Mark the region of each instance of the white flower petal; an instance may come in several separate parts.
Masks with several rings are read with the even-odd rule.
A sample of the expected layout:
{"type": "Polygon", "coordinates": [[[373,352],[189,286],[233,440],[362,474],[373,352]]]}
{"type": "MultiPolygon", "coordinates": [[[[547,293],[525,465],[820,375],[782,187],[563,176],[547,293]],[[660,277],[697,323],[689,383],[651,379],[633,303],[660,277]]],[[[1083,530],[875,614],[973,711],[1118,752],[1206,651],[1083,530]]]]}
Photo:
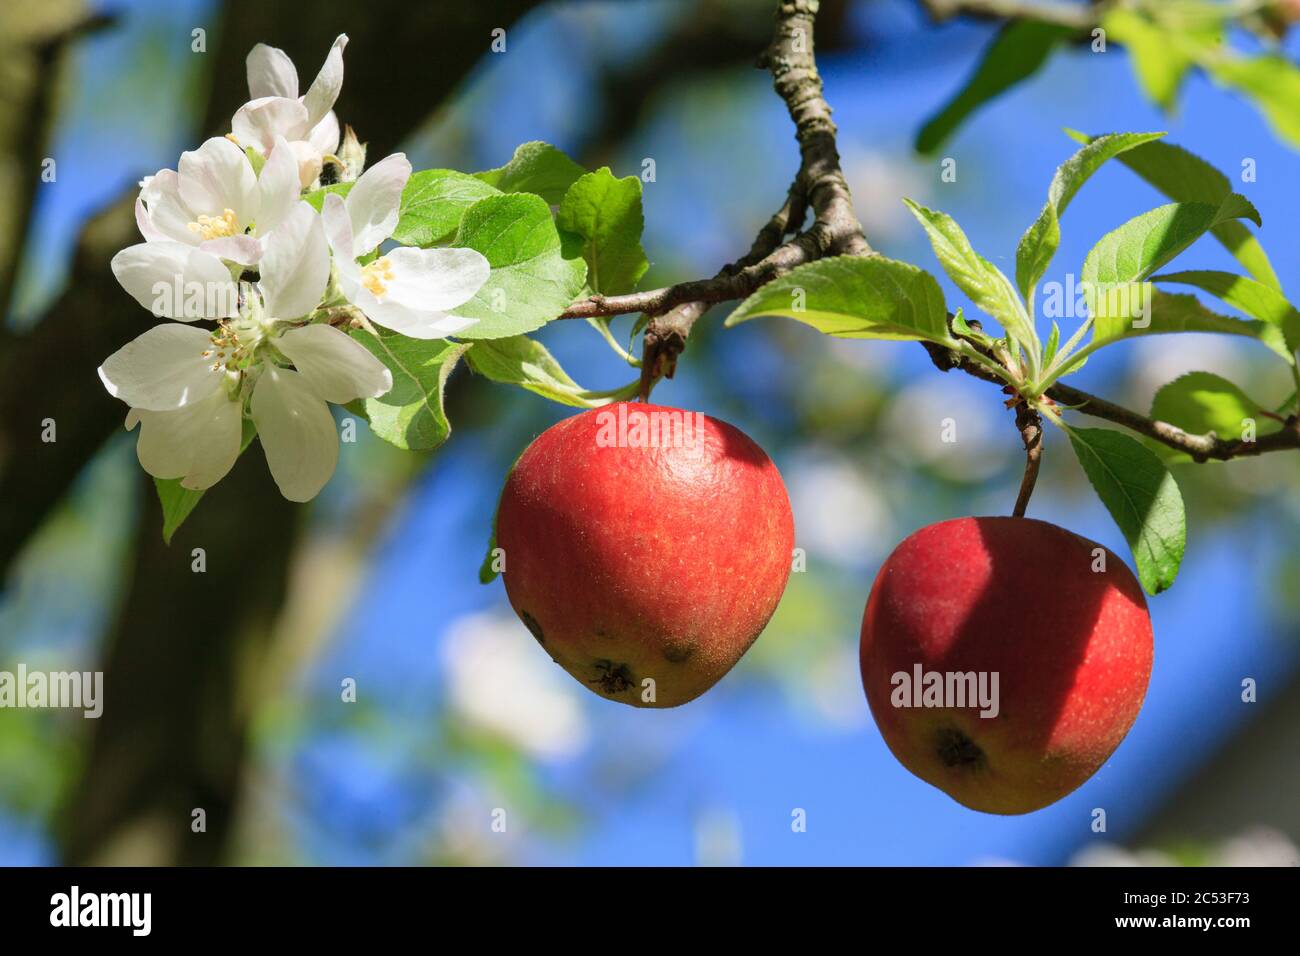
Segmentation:
{"type": "Polygon", "coordinates": [[[372,250],[391,235],[398,222],[401,194],[411,174],[411,165],[403,153],[396,153],[387,157],[367,170],[356,180],[345,201],[354,236],[353,257],[358,257],[372,250]]]}
{"type": "MultiPolygon", "coordinates": [[[[178,174],[171,169],[160,171],[148,179],[138,198],[145,205],[150,225],[165,238],[191,245],[197,245],[200,240],[197,233],[189,229],[188,224],[196,218],[186,205],[180,195],[178,174]]],[[[146,233],[142,224],[141,229],[147,241],[160,241],[146,233]]]]}
{"type": "Polygon", "coordinates": [[[439,311],[454,308],[469,301],[487,281],[491,265],[482,254],[472,249],[456,248],[423,249],[403,247],[392,250],[384,256],[390,265],[393,278],[387,281],[383,299],[393,301],[421,311],[439,311]]]}
{"type": "Polygon", "coordinates": [[[242,145],[255,147],[263,156],[273,148],[277,136],[281,136],[292,142],[303,137],[309,129],[306,109],[298,100],[280,97],[263,97],[249,102],[239,109],[232,119],[232,131],[242,145]]]}
{"type": "Polygon", "coordinates": [[[277,137],[274,146],[263,167],[257,181],[259,196],[259,209],[257,219],[257,232],[259,236],[267,236],[288,215],[299,199],[300,188],[297,158],[291,145],[282,137],[277,137]]]}
{"type": "Polygon", "coordinates": [[[321,174],[323,167],[323,157],[319,150],[309,141],[303,140],[295,140],[290,145],[296,158],[298,182],[302,189],[311,188],[321,174]]]}
{"type": "Polygon", "coordinates": [[[224,372],[211,369],[216,360],[211,355],[204,357],[203,352],[213,349],[209,333],[203,329],[172,323],[152,327],[111,355],[97,371],[108,392],[137,410],[168,411],[202,401],[222,386],[224,372]]]}
{"type": "Polygon", "coordinates": [[[313,324],[304,327],[288,330],[275,340],[275,345],[293,364],[319,396],[329,402],[341,404],[360,398],[382,396],[393,387],[391,372],[365,347],[342,331],[323,324],[313,324]]]}
{"type": "Polygon", "coordinates": [[[260,266],[260,284],[268,315],[278,319],[293,319],[307,314],[317,307],[328,283],[330,258],[321,219],[307,202],[300,201],[284,220],[266,240],[260,266]]]}
{"type": "Polygon", "coordinates": [[[118,252],[111,261],[112,271],[124,289],[155,316],[187,321],[233,317],[237,311],[237,289],[227,268],[218,257],[197,248],[179,243],[158,241],[136,244],[118,252]]]}
{"type": "Polygon", "coordinates": [[[355,267],[355,258],[352,253],[354,242],[351,223],[343,198],[335,193],[327,193],[323,200],[321,214],[323,225],[328,242],[336,257],[337,264],[342,268],[346,263],[352,263],[355,267]]]}
{"type": "Polygon", "coordinates": [[[148,216],[148,212],[142,199],[138,196],[134,208],[134,212],[137,226],[146,242],[155,241],[166,241],[169,237],[152,224],[148,216]]]}
{"type": "Polygon", "coordinates": [[[246,57],[247,78],[251,98],[278,97],[294,99],[298,97],[298,75],[292,60],[280,49],[258,42],[246,57]]]}
{"type": "Polygon", "coordinates": [[[204,252],[241,265],[248,266],[256,264],[260,259],[263,247],[258,239],[250,235],[241,234],[227,237],[203,241],[200,247],[204,252]]]}
{"type": "Polygon", "coordinates": [[[204,142],[198,150],[182,152],[178,167],[180,197],[192,212],[219,216],[228,208],[236,214],[238,229],[242,229],[257,217],[256,200],[256,177],[247,157],[239,147],[224,137],[213,137],[204,142]]]}
{"type": "Polygon", "coordinates": [[[340,138],[340,127],[336,114],[331,110],[310,130],[307,138],[310,143],[319,153],[327,155],[335,154],[338,150],[340,138]]]}
{"type": "Polygon", "coordinates": [[[338,97],[343,81],[343,51],[348,41],[347,34],[340,34],[334,42],[320,71],[305,95],[303,101],[308,113],[308,126],[316,126],[333,107],[338,97]]]}
{"type": "Polygon", "coordinates": [[[238,457],[242,440],[242,419],[240,403],[231,399],[222,388],[205,399],[173,411],[162,412],[133,410],[128,422],[129,429],[138,421],[142,426],[137,445],[137,455],[144,470],[158,479],[180,478],[183,487],[198,490],[209,488],[227,474],[238,457]]]}
{"type": "Polygon", "coordinates": [[[362,286],[353,302],[375,323],[407,337],[426,340],[443,338],[463,330],[476,323],[477,319],[456,316],[437,311],[418,310],[392,301],[379,301],[362,286]]]}
{"type": "Polygon", "coordinates": [[[291,370],[268,367],[255,386],[251,402],[251,413],[273,477],[285,498],[299,502],[311,500],[331,477],[337,464],[339,440],[336,425],[324,400],[318,396],[302,375],[291,370]]]}

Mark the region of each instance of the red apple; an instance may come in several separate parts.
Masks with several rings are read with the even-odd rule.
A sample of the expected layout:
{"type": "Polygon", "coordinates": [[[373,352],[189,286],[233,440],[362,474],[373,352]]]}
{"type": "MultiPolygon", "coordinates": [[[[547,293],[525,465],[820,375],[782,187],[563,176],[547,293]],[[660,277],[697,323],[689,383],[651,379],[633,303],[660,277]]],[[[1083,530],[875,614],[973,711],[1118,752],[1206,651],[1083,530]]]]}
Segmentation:
{"type": "Polygon", "coordinates": [[[889,748],[906,768],[968,807],[989,813],[1020,814],[1045,807],[1079,787],[1106,761],[1132,726],[1146,693],[1153,657],[1152,631],[1143,592],[1133,574],[1117,556],[1096,544],[1044,521],[1007,517],[967,517],[927,526],[900,543],[879,571],[864,612],[860,650],[862,677],[871,711],[889,748]],[[977,702],[982,685],[990,707],[977,702]]]}
{"type": "Polygon", "coordinates": [[[776,466],[758,445],[735,427],[702,414],[648,404],[619,403],[569,417],[538,436],[510,470],[499,506],[495,540],[504,553],[504,582],[511,605],[545,651],[581,683],[610,699],[642,707],[672,707],[694,699],[724,676],[762,631],[778,604],[791,570],[794,522],[787,494],[776,466]]]}

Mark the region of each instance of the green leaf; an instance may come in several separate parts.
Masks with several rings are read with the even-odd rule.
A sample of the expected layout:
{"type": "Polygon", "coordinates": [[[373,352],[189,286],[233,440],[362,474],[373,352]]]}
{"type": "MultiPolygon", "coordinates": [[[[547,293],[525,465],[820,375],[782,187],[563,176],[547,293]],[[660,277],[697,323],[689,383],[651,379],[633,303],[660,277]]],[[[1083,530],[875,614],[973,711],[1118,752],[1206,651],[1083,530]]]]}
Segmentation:
{"type": "Polygon", "coordinates": [[[1049,367],[1056,355],[1060,342],[1060,330],[1057,323],[1053,320],[1052,328],[1045,346],[1043,360],[1045,367],[1049,367]]]}
{"type": "Polygon", "coordinates": [[[443,398],[446,382],[457,362],[470,346],[443,340],[421,340],[385,332],[377,336],[359,328],[350,334],[390,369],[393,377],[393,388],[382,397],[365,399],[362,406],[372,431],[379,437],[402,449],[413,450],[436,448],[446,440],[452,430],[444,409],[443,398]]]}
{"type": "Polygon", "coordinates": [[[1272,324],[1256,320],[1243,320],[1221,315],[1206,308],[1193,296],[1154,291],[1147,285],[1149,314],[1138,318],[1129,316],[1126,309],[1115,310],[1115,314],[1094,318],[1093,347],[1141,335],[1193,332],[1227,334],[1257,339],[1285,359],[1292,360],[1283,332],[1272,324]]]}
{"type": "Polygon", "coordinates": [[[575,181],[565,194],[556,215],[556,224],[561,231],[572,234],[580,240],[583,257],[587,264],[587,282],[592,291],[602,294],[615,295],[633,291],[649,266],[640,241],[644,226],[641,179],[633,175],[617,180],[607,166],[575,181]]]}
{"type": "Polygon", "coordinates": [[[435,169],[418,172],[412,175],[402,193],[398,224],[391,238],[404,245],[426,247],[446,239],[455,233],[466,210],[480,199],[500,194],[499,190],[474,176],[450,170],[435,169]]]}
{"type": "Polygon", "coordinates": [[[842,256],[824,259],[803,265],[756,290],[733,311],[725,323],[728,327],[762,316],[787,316],[827,334],[850,338],[917,339],[951,343],[943,294],[934,277],[916,266],[879,256],[862,257],[842,256]]]}
{"type": "MultiPolygon", "coordinates": [[[[183,488],[180,479],[164,479],[154,478],[155,487],[163,511],[163,525],[162,534],[165,544],[169,545],[176,531],[192,512],[204,495],[205,491],[183,488]]],[[[243,419],[240,455],[246,450],[256,433],[256,427],[250,419],[243,419]]]]}
{"type": "Polygon", "coordinates": [[[492,524],[485,556],[481,563],[478,575],[479,582],[484,585],[490,584],[499,574],[494,567],[496,555],[494,553],[497,547],[497,519],[499,511],[499,501],[497,508],[493,515],[492,524]]]}
{"type": "Polygon", "coordinates": [[[1072,29],[1029,19],[1017,19],[1010,22],[1000,30],[985,50],[978,64],[958,94],[924,124],[916,138],[915,147],[918,152],[929,153],[938,148],[961,124],[971,113],[1010,88],[1031,76],[1040,68],[1057,45],[1078,32],[1072,29]]]}
{"type": "Polygon", "coordinates": [[[551,205],[560,203],[566,191],[585,171],[554,146],[536,140],[519,145],[508,164],[496,169],[475,173],[475,177],[505,193],[525,192],[540,195],[551,205]]]}
{"type": "Polygon", "coordinates": [[[1206,372],[1190,372],[1163,386],[1157,393],[1153,401],[1151,412],[1153,418],[1170,423],[1192,434],[1212,433],[1229,440],[1242,437],[1244,423],[1248,420],[1256,421],[1259,433],[1265,431],[1264,424],[1273,424],[1268,430],[1276,430],[1277,425],[1265,416],[1263,423],[1259,421],[1262,406],[1249,397],[1235,384],[1217,375],[1206,372]]]}
{"type": "Polygon", "coordinates": [[[1215,50],[1214,55],[1202,58],[1202,65],[1216,81],[1249,97],[1264,114],[1275,134],[1292,146],[1300,146],[1300,69],[1281,54],[1268,53],[1252,57],[1244,57],[1215,50]]]}
{"type": "Polygon", "coordinates": [[[331,193],[336,194],[344,199],[354,186],[354,182],[346,182],[333,184],[313,191],[303,197],[317,212],[321,211],[325,197],[331,193]]]}
{"type": "Polygon", "coordinates": [[[1109,322],[1126,322],[1136,314],[1132,310],[1141,298],[1130,294],[1134,283],[1140,283],[1179,254],[1216,225],[1228,219],[1249,217],[1258,222],[1258,214],[1248,200],[1236,194],[1231,194],[1218,206],[1195,202],[1167,204],[1135,217],[1104,236],[1087,255],[1081,271],[1081,282],[1090,312],[1100,330],[1109,322]],[[1124,301],[1130,306],[1128,310],[1116,309],[1124,301]]]}
{"type": "Polygon", "coordinates": [[[579,257],[566,258],[562,242],[546,202],[535,194],[489,196],[471,206],[462,219],[453,246],[476,249],[487,258],[492,268],[487,282],[469,302],[457,308],[455,314],[480,320],[457,335],[464,339],[489,339],[510,337],[538,329],[563,312],[584,287],[587,264],[579,257]]]}
{"type": "Polygon", "coordinates": [[[598,407],[634,394],[639,381],[623,389],[612,392],[593,392],[582,388],[564,370],[559,363],[542,344],[526,336],[474,342],[466,355],[466,360],[473,370],[495,382],[516,385],[559,403],[580,408],[598,407]]]}
{"type": "Polygon", "coordinates": [[[1169,30],[1158,26],[1140,13],[1124,8],[1114,8],[1103,14],[1101,24],[1108,36],[1128,49],[1130,61],[1139,85],[1145,95],[1166,112],[1172,111],[1183,79],[1194,64],[1193,58],[1171,35],[1169,30]]]}
{"type": "MultiPolygon", "coordinates": [[[[1200,157],[1178,146],[1158,141],[1145,144],[1123,153],[1117,159],[1174,202],[1200,202],[1218,206],[1233,192],[1229,178],[1200,157]]],[[[1280,291],[1281,285],[1261,244],[1242,223],[1232,220],[1216,224],[1210,231],[1256,279],[1280,291]]],[[[1067,129],[1069,136],[1081,142],[1089,142],[1089,136],[1067,129]]]]}
{"type": "Polygon", "coordinates": [[[1007,333],[1025,346],[1035,366],[1039,363],[1041,351],[1038,337],[1017,290],[999,269],[976,252],[957,223],[947,214],[926,208],[908,199],[903,200],[927,232],[937,258],[951,280],[967,295],[976,306],[996,319],[1007,333]]]}
{"type": "MultiPolygon", "coordinates": [[[[494,509],[490,533],[485,555],[480,567],[478,576],[481,584],[486,585],[491,583],[500,573],[494,568],[495,558],[494,552],[497,547],[497,530],[501,500],[503,499],[505,491],[505,482],[503,482],[502,490],[498,497],[497,505],[494,509]]],[[[520,459],[517,457],[507,472],[507,477],[514,469],[520,459]]],[[[523,457],[521,452],[519,457],[523,457]]]]}
{"type": "Polygon", "coordinates": [[[1016,264],[1017,285],[1023,298],[1028,300],[1034,287],[1042,277],[1059,246],[1060,238],[1059,219],[1082,185],[1108,160],[1126,151],[1163,136],[1160,132],[1145,133],[1124,133],[1105,135],[1095,139],[1078,151],[1056,170],[1049,188],[1048,198],[1036,221],[1026,230],[1018,245],[1016,264]]]}
{"type": "MultiPolygon", "coordinates": [[[[1210,270],[1193,270],[1154,276],[1154,281],[1176,283],[1190,285],[1210,293],[1229,305],[1254,318],[1278,327],[1282,331],[1287,351],[1293,354],[1300,345],[1300,314],[1282,294],[1270,286],[1250,278],[1226,272],[1210,270]]],[[[1294,354],[1289,357],[1294,365],[1294,354]]]]}
{"type": "Polygon", "coordinates": [[[155,487],[163,512],[163,526],[162,533],[165,544],[170,545],[174,533],[192,512],[204,495],[204,491],[183,488],[179,479],[164,479],[154,478],[155,487]]]}
{"type": "Polygon", "coordinates": [[[1098,428],[1070,428],[1068,432],[1072,446],[1091,483],[1130,545],[1142,586],[1153,596],[1168,588],[1176,577],[1184,554],[1186,533],[1184,506],[1181,494],[1171,474],[1155,454],[1134,438],[1114,430],[1098,428]]]}

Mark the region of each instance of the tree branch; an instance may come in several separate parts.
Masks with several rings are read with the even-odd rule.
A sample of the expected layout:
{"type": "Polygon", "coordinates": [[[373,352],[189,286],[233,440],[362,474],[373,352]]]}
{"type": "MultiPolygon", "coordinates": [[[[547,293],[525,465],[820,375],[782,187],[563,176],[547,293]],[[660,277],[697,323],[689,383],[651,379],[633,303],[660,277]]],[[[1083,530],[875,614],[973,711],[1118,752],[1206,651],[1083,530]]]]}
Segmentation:
{"type": "MultiPolygon", "coordinates": [[[[748,255],[712,277],[622,296],[595,296],[575,302],[560,318],[608,316],[638,312],[651,316],[644,338],[642,398],[660,377],[671,377],[678,357],[694,324],[710,305],[743,297],[794,267],[830,254],[874,255],[861,230],[840,166],[835,129],[814,60],[813,27],[819,0],[782,0],[778,4],[774,37],[758,63],[772,71],[775,90],[786,103],[800,144],[801,166],[784,205],[761,230],[748,255]],[[814,211],[814,224],[783,245],[785,235],[800,228],[806,205],[814,211]]],[[[1300,449],[1300,420],[1294,414],[1283,421],[1283,428],[1253,441],[1223,439],[1212,433],[1196,435],[1059,382],[1044,393],[1052,402],[1124,427],[1190,456],[1193,461],[1225,460],[1275,451],[1300,449]]],[[[1095,20],[1097,4],[1077,8],[1058,4],[1020,3],[1009,0],[921,0],[933,14],[961,12],[1006,17],[1071,18],[1069,25],[1087,26],[1095,20]]],[[[1041,417],[1022,402],[1017,408],[1017,425],[1026,448],[1027,462],[1015,513],[1023,514],[1036,480],[1042,441],[1041,417]]],[[[989,369],[935,343],[922,343],[942,371],[957,369],[1005,388],[1006,382],[989,369]]]]}
{"type": "Polygon", "coordinates": [[[820,0],[783,0],[778,4],[773,39],[756,64],[772,73],[774,88],[786,104],[800,148],[801,164],[784,206],[763,226],[748,255],[724,268],[715,277],[624,296],[594,296],[574,303],[560,318],[581,318],[641,312],[650,317],[645,334],[642,361],[642,398],[660,377],[671,377],[690,330],[711,304],[745,297],[764,284],[801,265],[829,255],[874,255],[853,212],[851,196],[841,168],[831,110],[825,98],[814,55],[813,28],[820,0]],[[783,244],[785,235],[799,229],[809,208],[813,214],[813,224],[783,244]]]}
{"type": "MultiPolygon", "coordinates": [[[[1117,424],[1189,456],[1198,463],[1214,460],[1224,461],[1276,451],[1300,449],[1300,421],[1293,415],[1284,419],[1282,430],[1265,435],[1254,441],[1221,439],[1213,432],[1201,435],[1189,433],[1167,422],[1152,418],[1071,386],[1059,382],[1044,392],[1045,396],[1057,405],[1117,424]]],[[[943,371],[956,369],[986,381],[1002,386],[1006,383],[987,368],[934,343],[923,343],[935,365],[943,371]]]]}
{"type": "Polygon", "coordinates": [[[1016,413],[1016,425],[1020,433],[1026,452],[1026,464],[1013,513],[1013,517],[1024,517],[1037,480],[1042,451],[1043,432],[1040,414],[1017,396],[1015,405],[1016,413]]]}

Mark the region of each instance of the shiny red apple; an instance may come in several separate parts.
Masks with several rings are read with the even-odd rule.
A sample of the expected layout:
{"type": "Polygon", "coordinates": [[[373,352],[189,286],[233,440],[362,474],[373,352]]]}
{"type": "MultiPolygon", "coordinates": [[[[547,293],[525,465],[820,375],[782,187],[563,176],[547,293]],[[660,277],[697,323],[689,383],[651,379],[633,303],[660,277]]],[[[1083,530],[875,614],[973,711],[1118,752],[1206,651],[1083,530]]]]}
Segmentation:
{"type": "Polygon", "coordinates": [[[996,814],[1023,814],[1049,805],[1082,785],[1114,752],[1136,719],[1147,689],[1153,658],[1152,630],[1144,596],[1134,575],[1117,556],[1094,543],[1044,521],[1007,517],[968,517],[929,525],[904,540],[881,566],[865,609],[860,648],[862,679],[872,714],[889,748],[907,769],[970,808],[996,814]]]}
{"type": "Polygon", "coordinates": [[[510,603],[542,648],[578,681],[607,698],[640,707],[672,707],[696,698],[726,674],[763,630],[777,606],[791,570],[794,521],[786,490],[775,465],[759,446],[734,426],[698,413],[643,403],[619,403],[575,415],[546,430],[529,445],[509,473],[499,506],[495,541],[504,553],[504,583],[510,603]]]}

